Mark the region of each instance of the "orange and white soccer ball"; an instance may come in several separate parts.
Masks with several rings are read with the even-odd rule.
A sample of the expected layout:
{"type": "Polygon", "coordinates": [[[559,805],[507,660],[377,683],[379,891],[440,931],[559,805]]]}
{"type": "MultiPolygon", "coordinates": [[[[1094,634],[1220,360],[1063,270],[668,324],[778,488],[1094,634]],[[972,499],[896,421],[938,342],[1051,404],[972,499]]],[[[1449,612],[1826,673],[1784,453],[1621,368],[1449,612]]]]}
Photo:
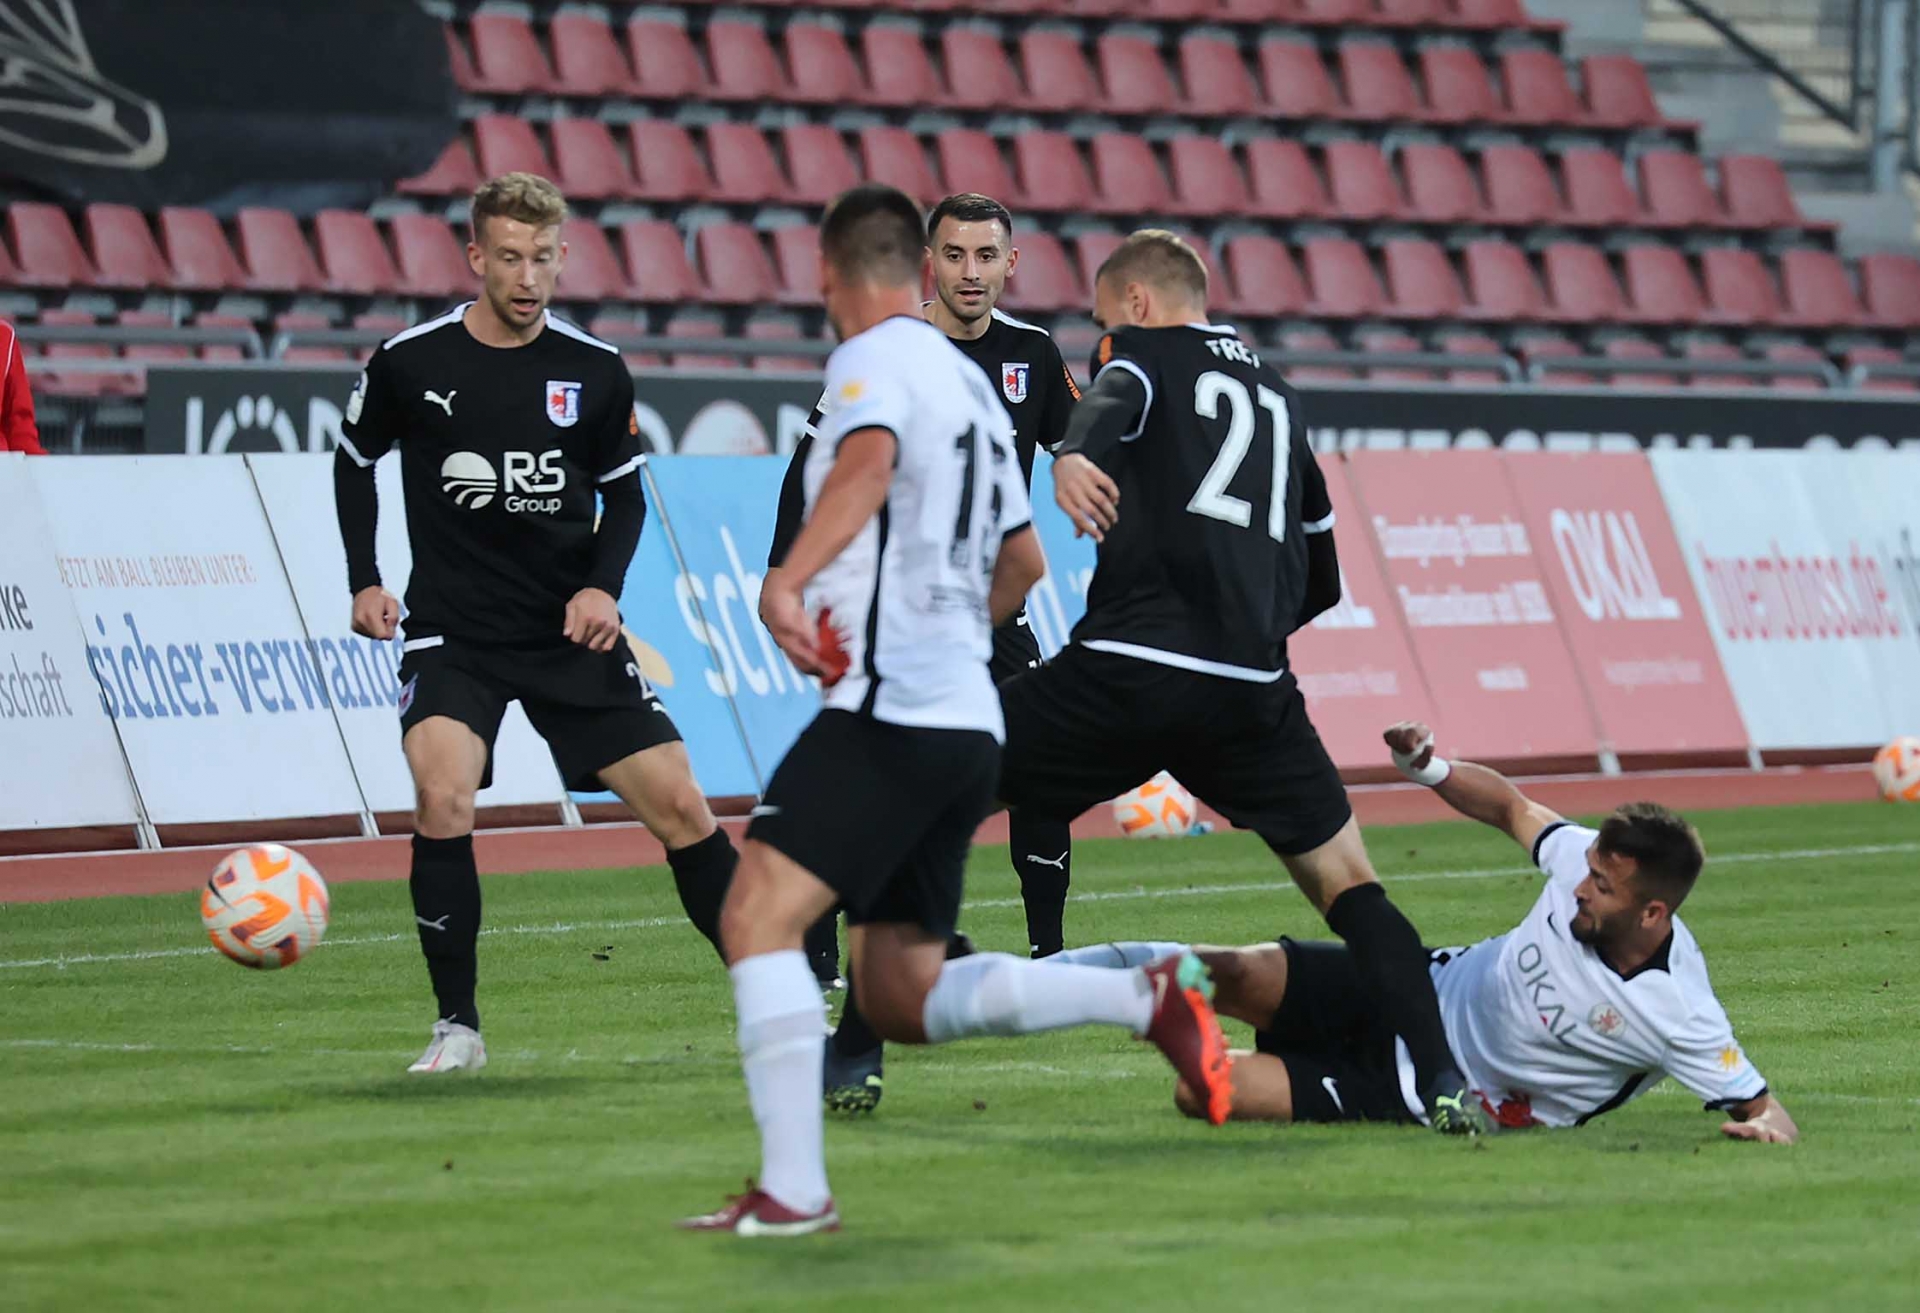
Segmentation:
{"type": "Polygon", "coordinates": [[[1114,800],[1112,804],[1114,817],[1124,835],[1133,838],[1158,838],[1183,836],[1191,832],[1198,813],[1193,795],[1164,770],[1147,782],[1114,800]]]}
{"type": "Polygon", "coordinates": [[[1920,738],[1902,735],[1880,749],[1873,761],[1873,777],[1882,797],[1889,801],[1920,802],[1920,738]]]}
{"type": "Polygon", "coordinates": [[[227,957],[249,968],[271,970],[291,965],[320,945],[329,922],[329,897],[325,882],[309,861],[293,850],[278,844],[260,844],[232,852],[215,869],[202,892],[200,902],[203,923],[214,946],[227,957]]]}

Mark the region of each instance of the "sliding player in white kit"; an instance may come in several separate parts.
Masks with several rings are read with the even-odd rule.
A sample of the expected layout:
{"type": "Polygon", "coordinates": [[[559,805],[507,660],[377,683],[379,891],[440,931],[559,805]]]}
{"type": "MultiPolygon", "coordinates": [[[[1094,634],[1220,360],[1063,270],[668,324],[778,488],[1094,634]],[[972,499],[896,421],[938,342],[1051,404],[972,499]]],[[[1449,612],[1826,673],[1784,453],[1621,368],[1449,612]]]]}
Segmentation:
{"type": "Polygon", "coordinates": [[[1005,722],[989,668],[992,627],[1015,614],[1044,571],[1008,415],[987,375],[918,312],[926,252],[918,208],[892,187],[866,184],[839,197],[821,223],[821,273],[827,313],[842,342],[827,362],[826,393],[832,400],[804,469],[807,514],[779,577],[762,588],[767,627],[802,671],[822,676],[824,705],[778,766],[752,822],[720,922],[733,985],[744,1074],[761,1140],[762,1172],[753,1189],[683,1227],[749,1236],[794,1236],[839,1228],[825,1169],[821,1096],[825,1015],[801,937],[837,903],[847,910],[855,985],[873,1028],[889,1042],[938,1043],[979,1035],[1018,1035],[1085,1023],[1123,1026],[1156,1045],[1224,1120],[1227,1100],[1225,1052],[1202,963],[1188,952],[1125,973],[989,952],[948,961],[972,836],[995,799],[1005,722]]]}
{"type": "MultiPolygon", "coordinates": [[[[1518,928],[1470,946],[1433,951],[1431,968],[1451,1049],[1497,1126],[1576,1127],[1625,1105],[1670,1076],[1729,1119],[1720,1129],[1730,1138],[1792,1144],[1798,1128],[1741,1048],[1712,989],[1700,948],[1675,913],[1705,860],[1696,832],[1677,814],[1649,802],[1622,806],[1596,830],[1568,822],[1487,767],[1435,757],[1430,729],[1406,722],[1385,732],[1395,763],[1411,780],[1429,786],[1460,813],[1500,829],[1528,849],[1548,883],[1518,928]]],[[[1274,1121],[1416,1121],[1419,1114],[1404,1046],[1367,1011],[1358,979],[1342,945],[1283,940],[1239,949],[1194,949],[1215,975],[1218,1011],[1255,1026],[1257,1051],[1233,1053],[1233,1119],[1274,1121]]],[[[1126,967],[1179,949],[1179,944],[1131,943],[1072,950],[1052,960],[1126,967]]],[[[1175,1095],[1182,1110],[1197,1116],[1203,1101],[1183,1085],[1175,1095]]]]}

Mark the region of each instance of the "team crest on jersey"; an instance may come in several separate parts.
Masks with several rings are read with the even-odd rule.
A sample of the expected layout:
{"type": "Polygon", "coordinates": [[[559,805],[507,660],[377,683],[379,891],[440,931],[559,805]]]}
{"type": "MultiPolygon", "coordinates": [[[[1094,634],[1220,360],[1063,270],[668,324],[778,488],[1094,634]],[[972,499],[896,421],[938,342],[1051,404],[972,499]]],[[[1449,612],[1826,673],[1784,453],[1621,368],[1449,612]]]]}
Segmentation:
{"type": "Polygon", "coordinates": [[[1028,397],[1030,366],[1026,363],[1004,363],[1002,367],[1001,379],[1004,395],[1009,403],[1022,403],[1028,397]]]}
{"type": "Polygon", "coordinates": [[[580,414],[582,383],[550,380],[545,384],[546,412],[551,422],[558,427],[570,427],[577,424],[580,414]]]}
{"type": "Polygon", "coordinates": [[[400,691],[398,700],[397,709],[399,715],[404,716],[408,711],[413,703],[417,688],[418,674],[407,681],[400,691]]]}
{"type": "Polygon", "coordinates": [[[1588,1017],[1589,1025],[1604,1038],[1615,1038],[1625,1030],[1627,1023],[1622,1013],[1608,1003],[1602,1002],[1595,1006],[1588,1017]]]}

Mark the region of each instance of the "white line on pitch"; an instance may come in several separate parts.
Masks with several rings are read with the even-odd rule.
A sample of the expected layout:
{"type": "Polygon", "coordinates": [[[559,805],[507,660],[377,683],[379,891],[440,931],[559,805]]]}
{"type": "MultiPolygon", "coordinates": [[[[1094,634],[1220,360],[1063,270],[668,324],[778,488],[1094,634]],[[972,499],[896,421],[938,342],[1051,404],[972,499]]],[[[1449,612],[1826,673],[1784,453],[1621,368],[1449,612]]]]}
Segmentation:
{"type": "MultiPolygon", "coordinates": [[[[1187,885],[1157,889],[1141,887],[1090,891],[1070,896],[1073,903],[1172,899],[1291,889],[1290,880],[1223,884],[1187,885]]],[[[1920,842],[1739,853],[1713,856],[1710,861],[1713,866],[1911,853],[1920,852],[1920,842]]],[[[111,953],[85,954],[0,961],[0,969],[63,968],[80,965],[139,962],[210,955],[216,952],[209,945],[111,953]]],[[[670,916],[633,919],[485,927],[481,935],[549,935],[672,927],[686,924],[684,917],[670,916]]],[[[1404,883],[1510,877],[1532,873],[1530,866],[1509,866],[1393,874],[1385,878],[1390,887],[1404,883]]],[[[327,940],[324,946],[338,949],[415,940],[411,932],[394,933],[327,940]]],[[[969,899],[964,906],[975,909],[1004,909],[1024,906],[1020,898],[969,899]]]]}

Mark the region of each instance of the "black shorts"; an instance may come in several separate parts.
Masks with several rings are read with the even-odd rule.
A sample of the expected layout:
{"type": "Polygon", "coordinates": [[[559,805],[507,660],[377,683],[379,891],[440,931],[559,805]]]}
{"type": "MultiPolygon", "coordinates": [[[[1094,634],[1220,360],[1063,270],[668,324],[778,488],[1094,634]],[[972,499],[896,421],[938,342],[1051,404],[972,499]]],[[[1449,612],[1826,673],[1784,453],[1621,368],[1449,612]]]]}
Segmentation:
{"type": "Polygon", "coordinates": [[[1023,608],[1015,617],[993,631],[989,673],[995,683],[1000,684],[1043,663],[1039,644],[1028,622],[1027,611],[1023,608]]]}
{"type": "Polygon", "coordinates": [[[484,647],[453,638],[405,653],[399,670],[401,734],[428,717],[446,716],[468,726],[486,743],[489,753],[481,787],[491,783],[493,746],[508,703],[518,700],[550,750],[568,789],[586,792],[604,789],[597,772],[639,751],[681,738],[669,715],[644,677],[624,636],[610,652],[598,653],[568,641],[540,647],[484,647]]]}
{"type": "Polygon", "coordinates": [[[1328,942],[1299,942],[1283,936],[1279,942],[1287,956],[1288,980],[1283,1001],[1268,1024],[1256,1032],[1256,1049],[1284,1061],[1292,1085],[1293,1119],[1299,1122],[1371,1121],[1416,1123],[1403,1098],[1396,1055],[1396,1036],[1366,1005],[1366,988],[1345,945],[1328,942]]]}
{"type": "Polygon", "coordinates": [[[914,923],[936,937],[949,938],[956,926],[972,837],[992,805],[1000,746],[988,732],[898,726],[848,711],[824,709],[801,734],[778,765],[746,837],[766,843],[814,874],[838,894],[850,923],[914,923]]]}
{"type": "Polygon", "coordinates": [[[1071,644],[1050,662],[999,686],[1007,725],[999,799],[1030,814],[1068,820],[1143,783],[1163,769],[1240,828],[1254,830],[1280,855],[1305,853],[1329,841],[1352,816],[1343,784],[1307,715],[1304,699],[1291,675],[1266,685],[1184,670],[1071,644]]]}

